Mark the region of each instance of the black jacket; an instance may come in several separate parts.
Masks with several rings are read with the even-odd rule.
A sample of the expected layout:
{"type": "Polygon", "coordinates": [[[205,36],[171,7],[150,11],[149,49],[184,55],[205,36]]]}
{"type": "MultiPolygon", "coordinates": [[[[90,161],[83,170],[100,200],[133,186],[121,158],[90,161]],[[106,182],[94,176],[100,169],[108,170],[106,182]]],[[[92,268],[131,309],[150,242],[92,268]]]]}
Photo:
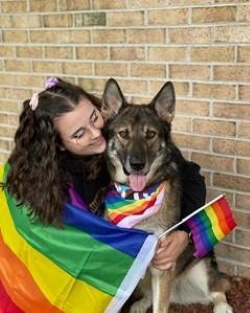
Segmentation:
{"type": "MultiPolygon", "coordinates": [[[[199,208],[205,204],[206,196],[206,188],[205,181],[204,177],[200,173],[200,167],[198,164],[186,160],[182,157],[179,164],[181,184],[182,188],[181,193],[182,191],[181,208],[181,219],[182,219],[199,208]]],[[[184,230],[189,232],[189,228],[184,223],[177,229],[184,230]]]]}

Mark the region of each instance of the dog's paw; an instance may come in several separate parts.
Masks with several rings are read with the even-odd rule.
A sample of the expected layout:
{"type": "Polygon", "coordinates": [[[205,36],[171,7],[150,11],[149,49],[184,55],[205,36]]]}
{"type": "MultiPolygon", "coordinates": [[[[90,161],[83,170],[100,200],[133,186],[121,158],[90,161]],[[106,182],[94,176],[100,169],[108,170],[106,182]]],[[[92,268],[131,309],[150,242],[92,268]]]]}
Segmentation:
{"type": "Polygon", "coordinates": [[[129,313],[146,313],[148,309],[152,304],[152,294],[150,290],[146,290],[142,299],[139,300],[132,304],[132,306],[130,308],[129,313]]]}
{"type": "Polygon", "coordinates": [[[129,311],[129,313],[146,313],[148,309],[151,305],[151,302],[145,301],[144,297],[143,299],[136,301],[131,307],[129,311]]]}
{"type": "Polygon", "coordinates": [[[214,306],[213,313],[234,313],[233,309],[229,304],[225,302],[221,302],[214,306]]]}

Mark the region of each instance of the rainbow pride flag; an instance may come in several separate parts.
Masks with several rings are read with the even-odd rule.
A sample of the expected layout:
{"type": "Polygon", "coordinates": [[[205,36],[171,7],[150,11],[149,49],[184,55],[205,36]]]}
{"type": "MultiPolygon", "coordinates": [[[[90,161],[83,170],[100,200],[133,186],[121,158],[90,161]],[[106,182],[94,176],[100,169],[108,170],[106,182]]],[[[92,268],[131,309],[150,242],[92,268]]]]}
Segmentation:
{"type": "MultiPolygon", "coordinates": [[[[15,200],[4,190],[0,189],[0,312],[19,313],[23,312],[30,313],[40,312],[61,313],[101,313],[105,312],[112,313],[118,312],[133,291],[138,282],[143,275],[154,254],[157,241],[156,237],[143,231],[132,229],[124,229],[111,224],[81,208],[70,204],[65,205],[63,220],[64,228],[60,229],[50,226],[45,226],[37,221],[32,221],[27,217],[28,209],[24,206],[17,208],[15,200]]],[[[0,168],[0,182],[6,179],[8,164],[0,168]]]]}
{"type": "Polygon", "coordinates": [[[159,239],[172,231],[181,225],[181,224],[186,223],[190,229],[192,236],[193,242],[195,246],[196,250],[194,254],[195,257],[200,258],[204,257],[208,252],[212,250],[213,246],[215,245],[234,229],[237,225],[232,214],[230,207],[224,195],[222,194],[184,218],[179,222],[168,229],[158,236],[159,239]]]}
{"type": "Polygon", "coordinates": [[[192,234],[192,238],[196,249],[194,256],[200,258],[204,256],[220,241],[228,234],[237,226],[228,203],[224,195],[220,195],[219,197],[210,202],[210,203],[199,209],[197,213],[192,213],[193,216],[189,218],[186,222],[189,227],[192,234]]]}

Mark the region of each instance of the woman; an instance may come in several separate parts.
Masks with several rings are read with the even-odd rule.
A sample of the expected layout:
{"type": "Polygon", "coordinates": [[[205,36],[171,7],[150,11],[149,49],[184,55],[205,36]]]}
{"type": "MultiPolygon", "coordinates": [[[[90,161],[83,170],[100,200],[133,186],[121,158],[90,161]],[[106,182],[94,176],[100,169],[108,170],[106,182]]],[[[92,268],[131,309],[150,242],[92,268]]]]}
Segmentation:
{"type": "Polygon", "coordinates": [[[102,214],[101,197],[100,190],[109,185],[109,177],[102,156],[106,143],[101,133],[103,122],[100,112],[100,100],[76,86],[57,78],[53,78],[47,81],[46,89],[38,94],[33,95],[32,99],[24,101],[24,107],[20,117],[20,123],[15,136],[15,147],[8,161],[11,166],[11,171],[8,177],[7,184],[8,191],[24,204],[29,204],[31,213],[46,224],[60,224],[62,208],[62,204],[67,201],[76,201],[71,197],[74,188],[80,197],[90,208],[98,214],[102,214]]]}
{"type": "MultiPolygon", "coordinates": [[[[23,204],[28,205],[30,212],[30,216],[37,218],[45,224],[61,225],[63,203],[67,202],[81,206],[87,205],[91,211],[98,215],[102,216],[104,211],[102,200],[110,180],[103,157],[106,143],[101,131],[104,124],[100,111],[101,103],[99,99],[80,88],[58,78],[53,77],[47,80],[45,90],[38,94],[34,94],[30,100],[24,101],[23,110],[20,116],[20,123],[15,136],[15,147],[8,161],[11,169],[7,178],[6,187],[9,193],[14,196],[23,204]]],[[[205,198],[205,189],[204,178],[199,174],[200,167],[194,163],[186,161],[180,153],[179,162],[183,189],[182,204],[182,213],[183,217],[204,204],[205,198]]],[[[154,266],[160,269],[167,269],[174,265],[175,261],[187,245],[189,238],[187,229],[183,228],[174,232],[160,243],[153,261],[154,266]]]]}

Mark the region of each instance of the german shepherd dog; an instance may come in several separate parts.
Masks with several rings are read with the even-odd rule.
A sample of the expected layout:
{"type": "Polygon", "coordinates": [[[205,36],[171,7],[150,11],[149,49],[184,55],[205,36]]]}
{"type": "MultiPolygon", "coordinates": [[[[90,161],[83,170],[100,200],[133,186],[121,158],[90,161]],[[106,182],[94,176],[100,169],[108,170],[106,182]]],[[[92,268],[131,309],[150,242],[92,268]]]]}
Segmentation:
{"type": "MultiPolygon", "coordinates": [[[[177,149],[171,138],[171,123],[174,116],[175,106],[175,94],[172,82],[166,82],[150,104],[135,105],[127,102],[117,82],[112,78],[107,81],[103,96],[102,112],[106,123],[104,131],[107,138],[106,160],[113,181],[125,185],[129,185],[135,192],[141,192],[146,187],[165,181],[164,199],[158,212],[139,222],[135,227],[141,229],[160,234],[180,220],[180,184],[178,176],[178,167],[175,157],[177,149]]],[[[232,313],[233,309],[227,302],[225,294],[229,287],[229,283],[223,275],[217,271],[215,259],[211,256],[196,260],[193,256],[193,245],[190,244],[180,256],[173,270],[161,271],[150,266],[151,287],[144,284],[145,278],[139,285],[143,297],[131,306],[130,313],[145,313],[153,303],[153,313],[167,313],[170,301],[182,304],[214,302],[213,313],[232,313]]]]}

